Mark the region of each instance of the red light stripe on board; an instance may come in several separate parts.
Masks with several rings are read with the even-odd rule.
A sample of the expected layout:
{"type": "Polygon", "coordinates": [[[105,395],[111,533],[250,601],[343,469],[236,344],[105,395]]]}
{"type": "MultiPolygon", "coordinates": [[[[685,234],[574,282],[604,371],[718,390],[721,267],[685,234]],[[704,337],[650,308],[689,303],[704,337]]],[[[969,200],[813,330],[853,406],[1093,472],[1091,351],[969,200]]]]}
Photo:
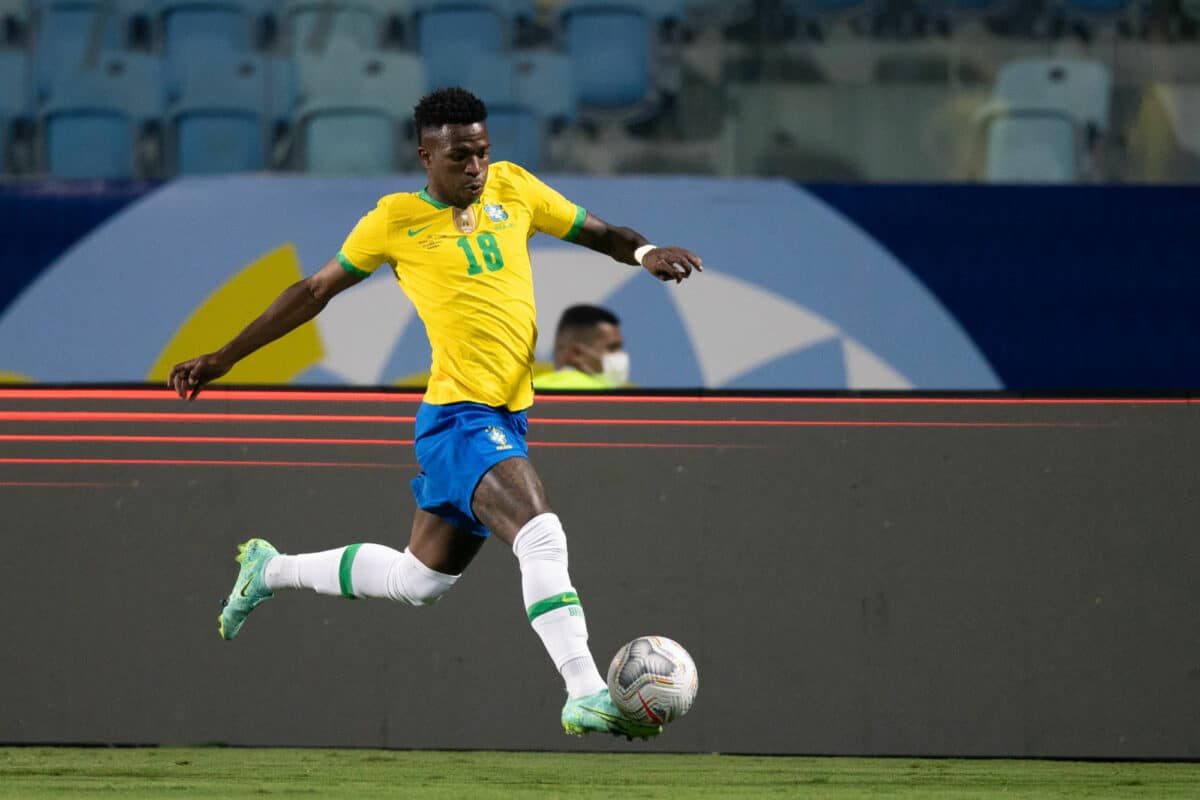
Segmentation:
{"type": "Polygon", "coordinates": [[[414,442],[410,439],[333,438],[313,437],[272,437],[224,436],[144,435],[122,435],[0,434],[0,442],[10,441],[15,442],[115,443],[244,444],[355,445],[392,446],[411,446],[414,442]]]}
{"type": "MultiPolygon", "coordinates": [[[[661,395],[538,395],[537,403],[563,403],[749,404],[948,405],[1186,405],[1200,402],[1198,398],[1182,397],[1108,398],[1084,397],[936,397],[924,396],[900,397],[661,395]]],[[[360,391],[258,390],[206,389],[197,400],[305,402],[419,402],[423,395],[413,392],[360,391]]],[[[89,400],[179,400],[179,396],[169,389],[14,388],[0,388],[0,399],[89,400]]]]}
{"type": "Polygon", "coordinates": [[[415,416],[306,414],[169,412],[45,411],[0,411],[0,421],[89,422],[103,421],[114,422],[359,422],[382,423],[411,423],[415,421],[415,416]]]}
{"type": "Polygon", "coordinates": [[[402,464],[346,462],[297,461],[249,460],[193,459],[74,458],[0,458],[0,464],[45,465],[155,465],[178,466],[249,466],[386,469],[415,468],[416,464],[402,464]]]}
{"type": "MultiPolygon", "coordinates": [[[[81,443],[162,443],[185,444],[282,444],[317,445],[410,446],[414,440],[394,439],[384,439],[276,437],[174,436],[136,435],[63,435],[39,434],[0,434],[0,442],[81,443]]],[[[761,449],[759,445],[731,444],[619,442],[562,442],[528,441],[528,446],[576,448],[723,449],[761,449]]]]}
{"type": "MultiPolygon", "coordinates": [[[[198,400],[227,400],[302,402],[419,402],[422,398],[421,393],[405,392],[353,391],[249,390],[206,389],[199,395],[198,400]]],[[[179,395],[169,389],[9,388],[0,388],[0,399],[67,400],[161,400],[181,402],[179,395]]]]}
{"type": "MultiPolygon", "coordinates": [[[[359,423],[414,423],[414,416],[290,414],[152,412],[0,411],[0,421],[35,422],[331,422],[359,423]]],[[[539,425],[628,426],[783,427],[821,427],[1018,428],[1092,427],[1086,423],[950,421],[860,421],[808,420],[744,420],[634,419],[547,418],[535,417],[534,422],[539,425]]]]}

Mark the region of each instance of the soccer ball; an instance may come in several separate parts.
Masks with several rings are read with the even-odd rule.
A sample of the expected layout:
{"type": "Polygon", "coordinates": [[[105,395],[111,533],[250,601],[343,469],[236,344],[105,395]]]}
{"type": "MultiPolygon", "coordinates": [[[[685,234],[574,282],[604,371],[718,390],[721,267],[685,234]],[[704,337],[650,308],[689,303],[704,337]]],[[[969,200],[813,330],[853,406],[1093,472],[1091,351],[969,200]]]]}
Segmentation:
{"type": "Polygon", "coordinates": [[[698,688],[698,673],[692,657],[680,644],[663,636],[643,636],[630,641],[617,652],[608,668],[607,681],[612,700],[620,710],[630,718],[646,724],[664,724],[678,719],[688,712],[694,701],[698,688]]]}

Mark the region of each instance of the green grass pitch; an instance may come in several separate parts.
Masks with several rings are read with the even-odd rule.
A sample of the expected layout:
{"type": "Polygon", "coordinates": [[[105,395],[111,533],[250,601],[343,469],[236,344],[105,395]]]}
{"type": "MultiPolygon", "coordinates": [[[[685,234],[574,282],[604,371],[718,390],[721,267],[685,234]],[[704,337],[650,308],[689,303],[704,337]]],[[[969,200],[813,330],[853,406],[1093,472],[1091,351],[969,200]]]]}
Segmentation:
{"type": "Polygon", "coordinates": [[[1129,763],[889,758],[885,759],[636,754],[193,748],[20,748],[0,748],[0,798],[96,798],[305,798],[324,797],[441,799],[446,798],[690,798],[982,798],[1200,798],[1200,763],[1129,763]]]}

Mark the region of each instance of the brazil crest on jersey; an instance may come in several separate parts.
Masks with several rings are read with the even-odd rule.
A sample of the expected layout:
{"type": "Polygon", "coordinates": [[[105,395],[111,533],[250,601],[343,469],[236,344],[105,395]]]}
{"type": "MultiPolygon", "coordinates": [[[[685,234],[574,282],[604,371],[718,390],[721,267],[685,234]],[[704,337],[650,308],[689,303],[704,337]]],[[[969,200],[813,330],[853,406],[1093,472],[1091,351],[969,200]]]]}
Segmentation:
{"type": "Polygon", "coordinates": [[[572,203],[519,166],[508,162],[492,163],[482,195],[471,210],[475,228],[466,234],[454,223],[455,210],[431,198],[426,191],[387,195],[357,223],[337,255],[341,265],[354,274],[368,275],[387,262],[424,323],[432,351],[431,375],[424,402],[440,405],[468,401],[520,410],[532,405],[532,365],[537,335],[533,285],[527,240],[537,231],[571,241],[579,234],[587,210],[572,203]]]}

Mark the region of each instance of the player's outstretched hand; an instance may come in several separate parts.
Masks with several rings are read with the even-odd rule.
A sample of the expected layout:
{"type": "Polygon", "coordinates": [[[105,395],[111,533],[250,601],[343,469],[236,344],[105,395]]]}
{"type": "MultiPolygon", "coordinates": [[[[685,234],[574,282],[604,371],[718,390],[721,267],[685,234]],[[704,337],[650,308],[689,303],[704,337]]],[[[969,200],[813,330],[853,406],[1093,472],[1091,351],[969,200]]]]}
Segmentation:
{"type": "Polygon", "coordinates": [[[173,366],[168,376],[168,385],[182,398],[193,400],[205,385],[227,373],[232,365],[226,364],[215,354],[210,353],[196,357],[173,366]]]}
{"type": "Polygon", "coordinates": [[[703,272],[702,260],[695,254],[685,248],[675,247],[659,247],[647,252],[642,261],[643,267],[662,282],[673,280],[678,283],[691,275],[693,271],[703,272]]]}

